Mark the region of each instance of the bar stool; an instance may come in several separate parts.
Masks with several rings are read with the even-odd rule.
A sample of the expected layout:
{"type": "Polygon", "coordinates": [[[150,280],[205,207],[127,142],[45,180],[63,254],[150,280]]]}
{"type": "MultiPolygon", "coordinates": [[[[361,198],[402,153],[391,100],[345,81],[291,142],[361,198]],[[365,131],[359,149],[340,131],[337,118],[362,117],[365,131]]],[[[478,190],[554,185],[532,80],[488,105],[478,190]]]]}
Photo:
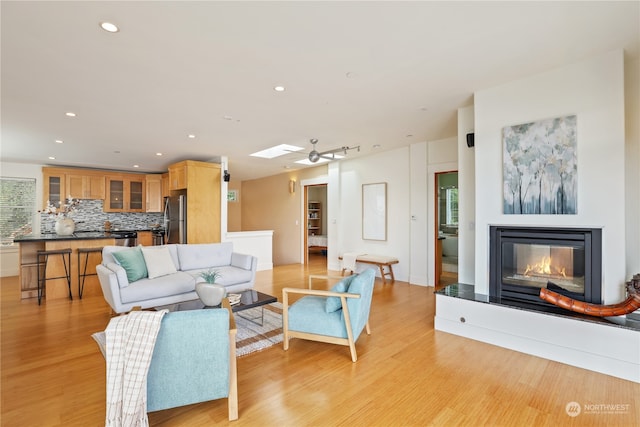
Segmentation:
{"type": "Polygon", "coordinates": [[[77,248],[78,262],[78,286],[79,298],[82,299],[84,287],[85,279],[88,276],[96,276],[98,273],[86,273],[88,264],[89,256],[92,253],[99,252],[101,253],[103,249],[102,247],[95,247],[91,248],[77,248]],[[81,255],[84,255],[84,267],[81,274],[81,268],[82,264],[81,259],[81,255]]]}
{"type": "Polygon", "coordinates": [[[37,257],[38,282],[37,286],[38,302],[40,306],[42,296],[45,286],[46,281],[56,279],[65,278],[67,281],[69,293],[69,299],[72,300],[71,283],[71,254],[72,250],[69,248],[64,249],[54,250],[37,250],[37,257]],[[54,256],[56,255],[60,255],[62,259],[65,271],[65,276],[50,277],[46,277],[46,270],[49,256],[54,256]],[[43,268],[41,268],[41,264],[43,264],[43,268]]]}

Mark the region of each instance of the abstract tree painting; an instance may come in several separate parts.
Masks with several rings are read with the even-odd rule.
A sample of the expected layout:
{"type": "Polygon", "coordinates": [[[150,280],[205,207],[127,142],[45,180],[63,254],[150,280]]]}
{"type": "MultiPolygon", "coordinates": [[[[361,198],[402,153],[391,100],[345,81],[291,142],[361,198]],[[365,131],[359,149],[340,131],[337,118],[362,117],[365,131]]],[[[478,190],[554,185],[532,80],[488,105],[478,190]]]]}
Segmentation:
{"type": "Polygon", "coordinates": [[[577,214],[577,165],[576,116],[572,115],[512,126],[503,128],[503,177],[504,193],[503,214],[577,214]]]}

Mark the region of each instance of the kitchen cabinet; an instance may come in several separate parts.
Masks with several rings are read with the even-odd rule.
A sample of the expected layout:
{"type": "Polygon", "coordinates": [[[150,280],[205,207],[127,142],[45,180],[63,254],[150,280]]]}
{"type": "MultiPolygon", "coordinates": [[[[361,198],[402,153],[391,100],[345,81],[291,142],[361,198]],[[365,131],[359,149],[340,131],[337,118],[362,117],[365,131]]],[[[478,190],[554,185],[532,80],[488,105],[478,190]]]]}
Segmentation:
{"type": "Polygon", "coordinates": [[[65,193],[65,174],[61,169],[43,168],[43,209],[47,207],[47,202],[57,207],[66,197],[65,193]]]}
{"type": "Polygon", "coordinates": [[[162,197],[163,199],[162,190],[162,176],[159,174],[155,174],[151,175],[145,175],[146,195],[146,212],[162,212],[162,197]]]}
{"type": "Polygon", "coordinates": [[[43,167],[43,208],[45,208],[48,200],[52,205],[59,206],[60,202],[70,197],[77,199],[105,199],[105,172],[96,170],[85,169],[67,168],[43,167]]]}
{"type": "Polygon", "coordinates": [[[106,180],[106,196],[103,210],[106,212],[145,212],[146,195],[145,180],[144,175],[129,175],[125,174],[117,175],[107,175],[106,180]]]}
{"type": "Polygon", "coordinates": [[[101,174],[66,174],[65,178],[66,188],[65,196],[80,199],[105,199],[105,177],[103,173],[101,174]]]}
{"type": "Polygon", "coordinates": [[[162,173],[161,178],[162,198],[171,196],[170,195],[170,184],[169,173],[162,173]]]}
{"type": "Polygon", "coordinates": [[[220,242],[221,236],[220,226],[221,198],[221,169],[219,164],[188,160],[169,166],[170,190],[186,189],[187,199],[187,243],[215,243],[220,242]]]}
{"type": "Polygon", "coordinates": [[[139,245],[148,246],[152,246],[153,244],[153,236],[151,231],[138,231],[137,234],[137,244],[139,245]]]}
{"type": "Polygon", "coordinates": [[[309,201],[308,206],[307,221],[308,235],[322,235],[322,206],[320,202],[314,201],[309,201]]]}
{"type": "MultiPolygon", "coordinates": [[[[170,190],[180,190],[187,189],[188,179],[188,163],[196,163],[191,161],[184,161],[169,166],[168,170],[170,186],[169,187],[170,190]]],[[[192,164],[192,167],[198,167],[196,166],[192,164]]],[[[196,162],[199,163],[203,162],[196,162]]]]}

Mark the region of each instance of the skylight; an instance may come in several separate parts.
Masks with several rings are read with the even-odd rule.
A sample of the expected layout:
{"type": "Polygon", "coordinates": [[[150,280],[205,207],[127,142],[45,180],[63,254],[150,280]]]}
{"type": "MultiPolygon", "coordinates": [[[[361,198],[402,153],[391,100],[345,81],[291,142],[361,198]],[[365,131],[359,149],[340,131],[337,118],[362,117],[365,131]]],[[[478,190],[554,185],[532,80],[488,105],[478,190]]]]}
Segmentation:
{"type": "Polygon", "coordinates": [[[282,144],[257,152],[250,154],[251,156],[265,158],[270,159],[302,150],[305,148],[302,147],[294,146],[286,144],[282,144]]]}

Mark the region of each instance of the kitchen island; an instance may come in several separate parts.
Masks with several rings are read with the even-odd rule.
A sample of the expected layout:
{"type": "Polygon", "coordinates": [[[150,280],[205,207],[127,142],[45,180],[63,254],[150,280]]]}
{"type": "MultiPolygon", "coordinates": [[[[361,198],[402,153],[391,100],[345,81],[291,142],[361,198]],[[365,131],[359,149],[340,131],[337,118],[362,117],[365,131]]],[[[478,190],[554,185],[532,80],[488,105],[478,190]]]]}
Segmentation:
{"type": "MultiPolygon", "coordinates": [[[[20,245],[19,259],[20,265],[19,273],[22,299],[37,298],[37,250],[57,250],[69,248],[72,252],[70,261],[71,287],[72,294],[74,299],[80,298],[78,288],[79,278],[78,249],[85,248],[99,248],[109,245],[114,245],[116,241],[114,236],[110,233],[100,232],[80,232],[65,237],[55,234],[38,234],[16,237],[14,241],[20,245]]],[[[65,278],[46,280],[43,300],[68,299],[68,286],[65,278]]],[[[46,277],[57,277],[66,275],[61,256],[51,256],[47,266],[46,277]]],[[[92,275],[85,278],[83,295],[101,295],[102,293],[97,276],[92,275]]],[[[101,262],[101,252],[92,252],[88,254],[86,274],[94,274],[96,265],[101,262]]],[[[82,268],[84,271],[85,255],[81,257],[82,268]]]]}

